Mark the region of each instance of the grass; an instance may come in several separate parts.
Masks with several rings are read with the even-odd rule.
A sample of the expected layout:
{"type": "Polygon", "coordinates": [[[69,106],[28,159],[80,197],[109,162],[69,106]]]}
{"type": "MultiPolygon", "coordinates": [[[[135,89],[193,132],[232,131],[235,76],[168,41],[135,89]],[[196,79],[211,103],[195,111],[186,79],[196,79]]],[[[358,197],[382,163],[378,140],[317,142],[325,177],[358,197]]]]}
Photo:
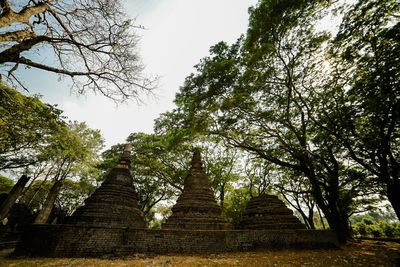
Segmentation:
{"type": "Polygon", "coordinates": [[[100,259],[78,258],[28,258],[10,259],[6,257],[12,250],[0,252],[0,266],[85,266],[92,266],[96,267],[107,266],[113,266],[117,267],[128,266],[144,266],[148,267],[163,266],[175,266],[179,267],[194,266],[280,266],[396,266],[396,260],[400,255],[400,244],[392,242],[382,242],[378,241],[364,240],[365,241],[352,242],[336,250],[291,250],[226,253],[195,256],[168,255],[156,256],[151,256],[140,254],[121,259],[100,259]]]}

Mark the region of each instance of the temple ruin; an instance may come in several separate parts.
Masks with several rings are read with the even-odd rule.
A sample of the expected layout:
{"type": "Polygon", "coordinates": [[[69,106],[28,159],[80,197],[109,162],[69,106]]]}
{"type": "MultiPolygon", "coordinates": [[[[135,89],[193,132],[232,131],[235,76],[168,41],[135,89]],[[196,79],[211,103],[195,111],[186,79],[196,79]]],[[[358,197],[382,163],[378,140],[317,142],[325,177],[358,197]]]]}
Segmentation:
{"type": "Polygon", "coordinates": [[[71,224],[89,226],[118,227],[145,228],[144,218],[139,206],[137,193],[133,185],[133,179],[130,170],[130,153],[131,149],[128,145],[124,151],[115,167],[108,173],[105,180],[102,184],[90,197],[86,199],[84,205],[76,210],[69,222],[71,224]]]}
{"type": "Polygon", "coordinates": [[[214,198],[208,179],[203,169],[200,153],[194,152],[189,175],[185,178],[184,189],[172,210],[172,214],[159,230],[147,229],[140,211],[137,194],[133,186],[133,179],[130,173],[130,150],[126,148],[117,164],[108,174],[102,185],[85,201],[85,205],[77,209],[68,224],[38,225],[31,225],[24,233],[14,252],[14,255],[56,257],[102,257],[109,256],[114,257],[134,255],[136,253],[150,253],[154,254],[173,253],[210,253],[285,248],[312,248],[335,247],[339,245],[334,231],[325,230],[307,230],[285,205],[275,196],[261,195],[252,199],[248,204],[241,223],[238,229],[230,229],[230,225],[221,217],[221,210],[214,198]]]}
{"type": "Polygon", "coordinates": [[[286,206],[278,197],[274,195],[261,194],[256,197],[252,197],[249,201],[243,214],[242,219],[239,224],[238,228],[241,229],[305,229],[305,225],[301,223],[297,217],[293,215],[293,211],[286,207],[286,206]]]}
{"type": "Polygon", "coordinates": [[[181,229],[204,230],[221,230],[231,228],[229,224],[221,217],[221,207],[217,204],[210,186],[209,180],[204,171],[202,164],[200,152],[196,151],[193,155],[190,172],[184,180],[184,189],[182,193],[178,198],[176,203],[172,208],[172,214],[162,226],[163,229],[181,229]]]}

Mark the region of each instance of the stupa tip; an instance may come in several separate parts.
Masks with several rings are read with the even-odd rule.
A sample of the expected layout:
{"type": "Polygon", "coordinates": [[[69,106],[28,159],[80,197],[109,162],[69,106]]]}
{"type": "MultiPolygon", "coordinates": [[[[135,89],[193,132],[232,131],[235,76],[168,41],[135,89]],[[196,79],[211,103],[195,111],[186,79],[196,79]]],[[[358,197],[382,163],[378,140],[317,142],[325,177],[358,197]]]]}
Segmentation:
{"type": "Polygon", "coordinates": [[[202,163],[201,154],[199,150],[197,149],[195,150],[194,150],[191,164],[192,166],[192,168],[200,168],[202,167],[202,163]]]}
{"type": "Polygon", "coordinates": [[[117,165],[117,167],[122,168],[129,168],[130,162],[130,158],[132,149],[132,145],[129,143],[124,146],[124,149],[120,157],[119,161],[117,165]]]}

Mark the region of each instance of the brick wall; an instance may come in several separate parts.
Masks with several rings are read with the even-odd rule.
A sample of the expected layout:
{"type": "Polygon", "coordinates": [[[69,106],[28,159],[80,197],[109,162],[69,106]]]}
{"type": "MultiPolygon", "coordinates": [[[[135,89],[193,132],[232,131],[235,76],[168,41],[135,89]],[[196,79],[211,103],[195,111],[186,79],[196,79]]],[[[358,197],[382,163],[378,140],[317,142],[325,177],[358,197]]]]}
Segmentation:
{"type": "Polygon", "coordinates": [[[154,253],[158,254],[175,253],[196,254],[196,253],[240,251],[286,248],[317,248],[334,247],[338,245],[335,235],[332,231],[286,230],[218,230],[214,231],[208,230],[201,231],[177,230],[156,230],[140,229],[93,227],[88,227],[68,225],[33,225],[25,233],[15,251],[15,255],[58,257],[102,257],[125,256],[137,253],[154,253]]]}

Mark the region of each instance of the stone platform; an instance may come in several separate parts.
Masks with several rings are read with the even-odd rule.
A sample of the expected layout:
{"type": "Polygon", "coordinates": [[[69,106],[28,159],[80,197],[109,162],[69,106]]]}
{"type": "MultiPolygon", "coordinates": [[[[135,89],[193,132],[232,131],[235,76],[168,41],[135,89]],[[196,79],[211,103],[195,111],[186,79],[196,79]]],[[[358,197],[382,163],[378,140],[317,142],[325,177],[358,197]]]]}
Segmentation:
{"type": "Polygon", "coordinates": [[[195,254],[229,252],[292,248],[296,249],[323,248],[334,248],[339,245],[334,232],[325,230],[255,230],[158,230],[100,227],[89,227],[74,225],[32,225],[26,232],[15,251],[13,256],[50,257],[115,257],[132,256],[137,253],[154,254],[195,254]]]}

